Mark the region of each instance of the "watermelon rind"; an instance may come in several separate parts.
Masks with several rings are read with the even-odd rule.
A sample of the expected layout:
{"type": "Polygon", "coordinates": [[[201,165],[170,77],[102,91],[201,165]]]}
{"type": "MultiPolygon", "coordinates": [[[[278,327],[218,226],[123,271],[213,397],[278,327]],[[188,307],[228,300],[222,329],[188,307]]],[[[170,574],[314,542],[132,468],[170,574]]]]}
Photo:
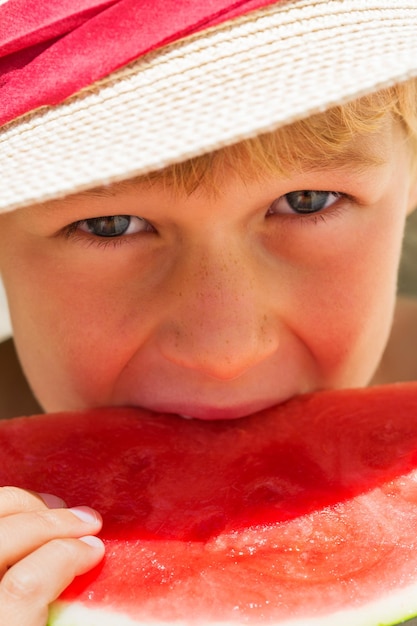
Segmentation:
{"type": "MultiPolygon", "coordinates": [[[[130,618],[118,612],[87,607],[85,604],[77,602],[70,603],[58,601],[50,607],[47,626],[138,626],[138,621],[130,618]]],[[[152,622],[155,626],[157,622],[152,622]]]]}
{"type": "MultiPolygon", "coordinates": [[[[398,591],[393,592],[377,601],[373,601],[359,607],[334,612],[316,617],[307,617],[275,622],[275,626],[336,626],[394,626],[399,625],[417,616],[417,583],[398,591]]],[[[47,626],[167,626],[168,622],[154,619],[134,619],[119,612],[106,609],[90,608],[85,603],[57,601],[51,607],[47,626]]],[[[206,621],[203,615],[199,623],[208,626],[235,626],[242,622],[238,618],[234,621],[206,621]]],[[[184,619],[169,622],[175,626],[190,626],[190,621],[184,619]]],[[[255,619],[244,622],[255,625],[263,623],[255,619]]]]}

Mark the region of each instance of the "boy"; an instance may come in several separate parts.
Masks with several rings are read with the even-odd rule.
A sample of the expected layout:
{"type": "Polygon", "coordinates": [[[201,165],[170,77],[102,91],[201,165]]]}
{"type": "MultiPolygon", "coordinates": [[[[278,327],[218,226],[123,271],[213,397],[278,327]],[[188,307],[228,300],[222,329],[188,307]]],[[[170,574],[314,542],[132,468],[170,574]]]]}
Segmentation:
{"type": "MultiPolygon", "coordinates": [[[[312,390],[358,386],[416,376],[417,365],[410,348],[406,371],[399,370],[403,346],[410,346],[416,311],[414,303],[402,303],[395,312],[397,273],[405,220],[417,202],[416,139],[417,5],[409,2],[369,2],[365,11],[357,0],[318,1],[240,2],[241,18],[234,2],[164,4],[160,14],[157,2],[138,43],[148,50],[188,34],[190,38],[153,52],[92,87],[90,83],[109,72],[140,56],[129,48],[110,69],[107,42],[114,56],[133,44],[127,30],[138,33],[140,2],[79,2],[74,14],[42,16],[42,25],[15,33],[7,41],[3,143],[5,151],[0,223],[0,267],[9,301],[16,348],[24,371],[39,404],[46,411],[72,410],[101,405],[134,405],[200,419],[235,419],[312,390]],[[82,42],[86,45],[76,63],[67,63],[82,42]],[[98,32],[103,38],[90,66],[92,49],[98,32]]],[[[101,528],[100,514],[83,505],[70,511],[54,495],[38,495],[7,487],[0,492],[0,626],[45,626],[48,605],[75,576],[96,565],[103,556],[103,544],[94,536],[101,528]]],[[[12,25],[13,0],[0,8],[12,25]]]]}

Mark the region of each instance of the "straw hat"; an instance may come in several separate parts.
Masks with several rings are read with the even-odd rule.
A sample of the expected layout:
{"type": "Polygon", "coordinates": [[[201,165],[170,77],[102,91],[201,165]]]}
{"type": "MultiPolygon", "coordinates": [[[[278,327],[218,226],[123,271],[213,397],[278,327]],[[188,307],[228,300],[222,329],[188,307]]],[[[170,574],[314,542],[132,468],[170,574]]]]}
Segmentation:
{"type": "Polygon", "coordinates": [[[152,0],[72,0],[68,2],[21,0],[0,0],[0,167],[0,212],[9,210],[155,170],[278,127],[375,90],[417,75],[417,0],[281,0],[273,3],[263,0],[152,0]]]}

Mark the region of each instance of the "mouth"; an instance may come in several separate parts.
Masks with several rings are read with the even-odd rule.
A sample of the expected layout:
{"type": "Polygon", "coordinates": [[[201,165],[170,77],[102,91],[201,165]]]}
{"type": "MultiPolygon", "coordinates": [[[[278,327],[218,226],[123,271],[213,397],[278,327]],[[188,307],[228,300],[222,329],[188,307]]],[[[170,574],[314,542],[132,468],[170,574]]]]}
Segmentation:
{"type": "MultiPolygon", "coordinates": [[[[155,412],[169,414],[177,416],[189,420],[213,421],[226,420],[234,420],[249,416],[271,407],[271,402],[255,402],[243,405],[220,407],[187,404],[173,405],[162,404],[157,406],[142,407],[155,412]]],[[[277,404],[273,403],[274,407],[277,404]]]]}

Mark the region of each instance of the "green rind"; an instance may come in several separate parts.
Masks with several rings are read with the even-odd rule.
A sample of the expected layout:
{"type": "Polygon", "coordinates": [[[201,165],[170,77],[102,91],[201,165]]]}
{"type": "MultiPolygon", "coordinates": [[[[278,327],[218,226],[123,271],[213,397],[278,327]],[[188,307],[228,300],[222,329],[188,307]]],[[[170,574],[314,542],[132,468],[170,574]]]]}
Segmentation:
{"type": "MultiPolygon", "coordinates": [[[[373,601],[359,607],[336,612],[318,617],[309,617],[275,622],[275,626],[336,626],[394,626],[399,625],[417,616],[417,581],[416,583],[393,593],[378,601],[373,601]]],[[[51,606],[48,624],[47,626],[167,626],[168,622],[161,622],[156,619],[135,619],[106,609],[90,608],[83,603],[57,601],[51,606]]],[[[205,621],[203,615],[199,623],[208,626],[236,626],[240,621],[205,621]]],[[[191,626],[189,621],[178,620],[170,622],[173,626],[191,626]]],[[[255,618],[253,622],[247,622],[254,625],[262,623],[255,618]]],[[[274,622],[268,622],[271,626],[274,622]]]]}

